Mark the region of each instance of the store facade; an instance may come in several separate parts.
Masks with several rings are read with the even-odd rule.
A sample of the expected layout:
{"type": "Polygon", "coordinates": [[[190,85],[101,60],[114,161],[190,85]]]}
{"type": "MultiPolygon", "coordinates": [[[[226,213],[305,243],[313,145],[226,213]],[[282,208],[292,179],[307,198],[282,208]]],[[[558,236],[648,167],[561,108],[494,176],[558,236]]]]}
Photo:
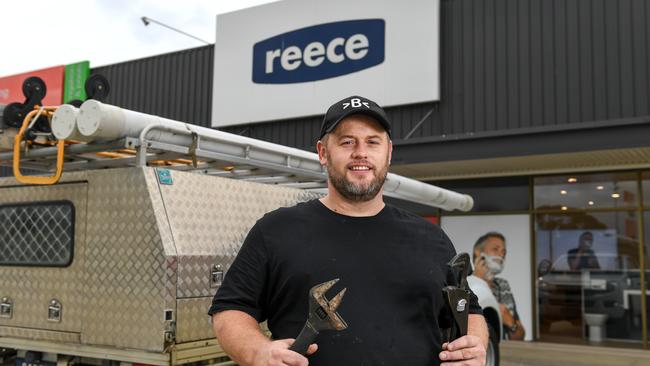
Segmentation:
{"type": "MultiPolygon", "coordinates": [[[[218,17],[218,44],[197,49],[93,69],[112,80],[113,93],[107,101],[124,107],[221,129],[234,133],[313,151],[323,112],[331,102],[347,95],[361,94],[384,104],[393,124],[394,152],[392,171],[474,196],[475,208],[469,213],[451,213],[415,206],[409,208],[440,223],[461,250],[471,250],[476,238],[488,231],[499,231],[506,237],[508,253],[503,275],[510,281],[526,333],[526,340],[648,349],[647,293],[647,238],[650,232],[648,181],[650,177],[650,58],[650,4],[632,0],[552,0],[452,0],[415,2],[396,23],[381,13],[381,2],[364,15],[362,0],[351,12],[345,2],[330,2],[323,18],[317,17],[323,7],[311,2],[287,0],[218,17]],[[322,80],[283,83],[254,83],[255,45],[270,45],[271,64],[260,63],[269,71],[293,66],[304,63],[306,46],[317,41],[326,49],[331,39],[321,38],[304,41],[284,57],[267,42],[285,34],[293,41],[296,30],[359,19],[384,19],[385,44],[394,39],[393,27],[404,27],[401,40],[422,57],[407,74],[404,64],[383,73],[401,76],[405,84],[390,85],[396,90],[413,87],[432,100],[403,98],[404,94],[386,95],[381,86],[364,84],[363,74],[375,75],[394,55],[386,45],[383,63],[322,80]],[[403,24],[409,14],[424,13],[430,31],[438,41],[437,52],[419,53],[422,48],[432,47],[430,40],[403,24]],[[579,268],[569,268],[570,251],[578,247],[584,233],[598,264],[579,268]],[[266,18],[275,19],[267,32],[258,20],[266,18]],[[245,102],[243,106],[227,98],[229,92],[245,102]],[[240,38],[238,29],[251,29],[240,38]],[[233,63],[245,66],[232,71],[233,63]],[[433,77],[427,68],[440,71],[433,77]],[[206,86],[206,77],[215,81],[206,86]],[[433,6],[439,14],[429,14],[433,6]],[[335,89],[325,84],[337,82],[335,89]]],[[[318,61],[319,45],[311,51],[309,62],[318,61]]]]}
{"type": "Polygon", "coordinates": [[[643,0],[418,0],[397,8],[389,1],[357,1],[353,7],[344,1],[287,0],[217,17],[217,45],[95,68],[91,71],[106,76],[112,85],[106,103],[312,151],[324,111],[332,102],[357,93],[383,103],[393,124],[393,172],[472,195],[476,204],[470,213],[446,212],[415,206],[409,208],[440,223],[460,250],[471,250],[478,236],[493,230],[504,234],[508,251],[503,276],[510,281],[528,341],[648,349],[648,281],[650,224],[650,4],[643,0]],[[346,28],[349,33],[322,26],[370,19],[384,21],[353,24],[370,27],[366,38],[359,37],[367,28],[346,28]],[[299,78],[291,76],[292,70],[330,64],[328,70],[305,69],[299,78]],[[296,48],[274,46],[283,35],[296,44],[296,48]],[[340,57],[365,64],[346,63],[345,72],[335,66],[340,57]],[[384,42],[381,58],[372,47],[377,38],[384,42]],[[255,61],[256,45],[261,49],[262,64],[255,61]],[[283,74],[271,80],[269,74],[280,70],[283,74]],[[295,35],[306,29],[318,32],[295,35]]]}

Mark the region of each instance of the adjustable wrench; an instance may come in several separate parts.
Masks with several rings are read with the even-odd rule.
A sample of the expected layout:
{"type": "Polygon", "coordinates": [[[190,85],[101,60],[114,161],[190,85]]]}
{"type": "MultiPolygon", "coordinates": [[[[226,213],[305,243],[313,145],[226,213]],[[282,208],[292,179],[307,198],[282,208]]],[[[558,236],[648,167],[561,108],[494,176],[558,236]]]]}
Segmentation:
{"type": "Polygon", "coordinates": [[[339,331],[347,328],[347,324],[339,315],[336,311],[340,304],[347,289],[345,288],[338,293],[332,300],[327,300],[325,293],[340,279],[335,279],[312,287],[309,292],[309,313],[308,318],[300,333],[290,348],[290,350],[297,352],[304,355],[307,351],[310,344],[312,344],[319,332],[323,330],[335,330],[339,331]]]}

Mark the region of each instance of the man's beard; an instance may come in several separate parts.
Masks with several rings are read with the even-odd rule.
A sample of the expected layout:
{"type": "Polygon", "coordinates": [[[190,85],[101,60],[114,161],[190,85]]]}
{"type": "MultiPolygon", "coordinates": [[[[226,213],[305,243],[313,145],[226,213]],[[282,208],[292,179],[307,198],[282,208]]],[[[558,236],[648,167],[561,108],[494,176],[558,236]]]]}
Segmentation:
{"type": "Polygon", "coordinates": [[[368,185],[354,183],[348,180],[345,174],[339,174],[334,168],[333,170],[330,164],[331,160],[328,153],[327,162],[328,179],[339,194],[350,201],[363,202],[373,199],[380,191],[386,179],[388,170],[388,157],[383,169],[377,172],[377,173],[368,185]]]}

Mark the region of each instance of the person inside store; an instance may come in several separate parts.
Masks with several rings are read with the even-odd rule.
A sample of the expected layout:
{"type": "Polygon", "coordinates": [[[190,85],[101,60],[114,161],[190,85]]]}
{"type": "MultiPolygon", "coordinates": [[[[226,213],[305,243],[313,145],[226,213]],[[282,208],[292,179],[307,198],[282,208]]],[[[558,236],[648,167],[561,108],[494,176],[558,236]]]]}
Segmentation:
{"type": "Polygon", "coordinates": [[[240,365],[441,365],[484,365],[488,335],[486,323],[475,295],[470,296],[468,334],[444,344],[437,318],[444,306],[442,291],[447,275],[447,262],[456,254],[453,245],[441,229],[418,216],[384,203],[383,188],[392,155],[391,126],[384,110],[371,100],[353,95],[334,104],[325,113],[317,143],[318,157],[328,174],[327,193],[324,197],[268,213],[253,226],[214,297],[209,313],[212,317],[214,331],[219,343],[231,358],[240,365]],[[304,325],[308,315],[308,295],[310,288],[333,279],[341,279],[326,295],[329,300],[344,287],[348,289],[337,311],[349,327],[340,331],[321,331],[304,356],[289,349],[304,325]],[[271,339],[262,334],[258,323],[267,321],[271,339]]]}
{"type": "Polygon", "coordinates": [[[503,331],[507,339],[518,340],[523,340],[525,335],[525,330],[520,320],[515,301],[510,285],[506,279],[501,277],[495,277],[502,272],[504,268],[506,255],[506,239],[500,232],[488,232],[477,239],[473,248],[474,275],[481,278],[487,282],[492,292],[499,304],[502,320],[503,331]]]}
{"type": "Polygon", "coordinates": [[[593,245],[593,234],[587,230],[580,235],[579,240],[578,247],[571,249],[567,252],[567,258],[570,270],[595,269],[599,269],[600,265],[594,251],[591,249],[593,245]]]}

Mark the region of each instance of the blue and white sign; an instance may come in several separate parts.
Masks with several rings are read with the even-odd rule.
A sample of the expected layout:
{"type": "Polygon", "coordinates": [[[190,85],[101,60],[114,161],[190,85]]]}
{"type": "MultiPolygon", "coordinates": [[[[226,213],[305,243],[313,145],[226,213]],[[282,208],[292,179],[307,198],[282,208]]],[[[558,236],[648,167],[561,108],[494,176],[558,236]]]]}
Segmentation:
{"type": "Polygon", "coordinates": [[[256,43],[253,48],[253,67],[252,78],[254,83],[263,84],[282,84],[315,81],[343,75],[358,71],[381,64],[384,60],[385,42],[385,21],[381,19],[367,19],[336,22],[307,27],[278,35],[256,43]]]}
{"type": "Polygon", "coordinates": [[[348,95],[361,95],[374,100],[383,106],[401,105],[439,100],[439,0],[412,0],[405,2],[390,0],[284,0],[235,12],[218,15],[217,20],[217,35],[215,43],[212,126],[219,127],[318,115],[322,115],[330,104],[348,95]]]}

